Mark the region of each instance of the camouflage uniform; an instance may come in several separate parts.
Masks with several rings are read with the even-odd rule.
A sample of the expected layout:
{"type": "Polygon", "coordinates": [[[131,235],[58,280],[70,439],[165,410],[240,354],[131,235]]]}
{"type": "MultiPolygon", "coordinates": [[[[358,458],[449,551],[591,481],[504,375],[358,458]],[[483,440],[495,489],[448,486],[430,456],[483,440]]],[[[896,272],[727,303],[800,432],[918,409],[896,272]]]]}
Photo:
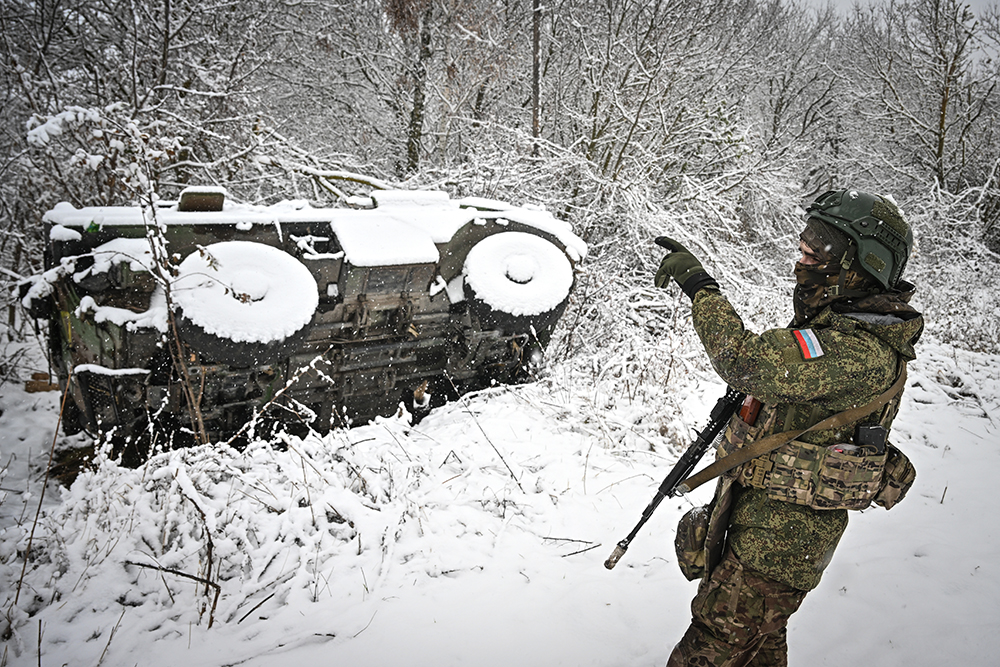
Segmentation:
{"type": "MultiPolygon", "coordinates": [[[[903,363],[915,358],[914,345],[923,329],[923,319],[906,303],[913,287],[904,283],[903,291],[881,294],[852,305],[862,312],[839,313],[828,307],[799,328],[772,329],[759,335],[749,332],[727,299],[714,287],[697,291],[693,299],[693,323],[716,371],[730,386],[758,398],[765,406],[753,428],[734,417],[720,447],[719,456],[766,435],[809,426],[840,411],[869,403],[893,384],[903,363]],[[804,345],[802,331],[814,347],[804,345]]],[[[706,575],[692,604],[692,624],[670,657],[668,667],[690,666],[787,665],[785,631],[789,616],[796,611],[807,592],[816,587],[847,525],[847,509],[817,509],[780,499],[766,489],[749,486],[746,465],[726,474],[718,481],[705,548],[706,575]]],[[[801,441],[822,446],[851,442],[855,424],[836,429],[813,431],[801,436],[801,441]]],[[[888,427],[898,408],[898,398],[870,419],[888,427]]]]}

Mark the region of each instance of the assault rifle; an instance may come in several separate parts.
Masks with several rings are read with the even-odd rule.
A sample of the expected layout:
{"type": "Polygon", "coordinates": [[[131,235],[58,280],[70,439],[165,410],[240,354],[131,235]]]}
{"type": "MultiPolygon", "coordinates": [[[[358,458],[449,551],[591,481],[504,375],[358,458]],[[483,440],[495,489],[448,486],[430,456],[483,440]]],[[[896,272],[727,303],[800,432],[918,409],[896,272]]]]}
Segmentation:
{"type": "Polygon", "coordinates": [[[716,439],[745,400],[746,394],[728,387],[726,394],[718,400],[711,412],[710,422],[702,431],[698,433],[695,440],[684,453],[660,485],[652,500],[642,513],[641,519],[625,539],[619,542],[611,555],[604,564],[607,569],[612,570],[627,550],[631,541],[653,513],[665,497],[679,495],[687,490],[681,486],[716,439]]]}

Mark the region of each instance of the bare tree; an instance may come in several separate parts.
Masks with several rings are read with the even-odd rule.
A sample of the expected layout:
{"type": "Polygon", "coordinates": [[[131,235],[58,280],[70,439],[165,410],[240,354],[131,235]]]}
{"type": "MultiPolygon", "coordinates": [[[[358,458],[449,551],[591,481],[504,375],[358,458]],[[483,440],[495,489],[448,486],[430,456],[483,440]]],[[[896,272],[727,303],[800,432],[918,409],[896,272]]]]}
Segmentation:
{"type": "Polygon", "coordinates": [[[909,188],[922,183],[930,176],[940,187],[953,192],[981,184],[981,164],[995,154],[995,148],[974,139],[995,122],[990,112],[996,103],[998,77],[977,59],[981,44],[979,23],[967,4],[956,0],[891,0],[865,8],[857,7],[848,24],[848,33],[856,39],[861,57],[860,68],[854,71],[855,92],[860,93],[856,108],[871,132],[886,139],[869,144],[885,154],[897,175],[910,181],[909,188]]]}

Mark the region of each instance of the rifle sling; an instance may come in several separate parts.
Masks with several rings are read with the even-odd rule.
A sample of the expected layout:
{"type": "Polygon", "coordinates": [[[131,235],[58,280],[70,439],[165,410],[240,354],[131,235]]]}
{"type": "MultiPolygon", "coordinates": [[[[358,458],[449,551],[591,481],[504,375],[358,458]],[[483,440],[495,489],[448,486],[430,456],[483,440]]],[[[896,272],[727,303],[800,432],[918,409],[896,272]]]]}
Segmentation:
{"type": "Polygon", "coordinates": [[[678,493],[688,493],[708,481],[727,472],[752,459],[770,452],[810,431],[837,428],[855,422],[888,404],[904,387],[906,378],[906,367],[904,363],[901,373],[893,385],[869,404],[837,413],[805,429],[782,432],[765,437],[720,459],[683,481],[677,488],[678,493]]]}

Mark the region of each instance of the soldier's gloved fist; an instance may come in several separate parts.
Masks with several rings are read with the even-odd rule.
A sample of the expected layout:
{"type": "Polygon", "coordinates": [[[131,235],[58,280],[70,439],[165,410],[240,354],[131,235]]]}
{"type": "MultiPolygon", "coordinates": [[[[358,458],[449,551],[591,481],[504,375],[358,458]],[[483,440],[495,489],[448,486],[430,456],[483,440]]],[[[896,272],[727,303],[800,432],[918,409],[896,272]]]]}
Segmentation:
{"type": "Polygon", "coordinates": [[[700,289],[711,286],[718,287],[718,283],[706,272],[694,255],[678,242],[666,236],[661,236],[654,239],[657,244],[669,251],[662,261],[655,277],[654,282],[657,287],[665,288],[672,278],[688,296],[693,300],[695,295],[700,289]]]}
{"type": "Polygon", "coordinates": [[[655,278],[656,287],[666,287],[672,277],[681,287],[686,279],[697,273],[705,272],[699,261],[682,245],[676,241],[666,236],[661,236],[654,239],[657,244],[669,251],[662,261],[655,278]]]}

